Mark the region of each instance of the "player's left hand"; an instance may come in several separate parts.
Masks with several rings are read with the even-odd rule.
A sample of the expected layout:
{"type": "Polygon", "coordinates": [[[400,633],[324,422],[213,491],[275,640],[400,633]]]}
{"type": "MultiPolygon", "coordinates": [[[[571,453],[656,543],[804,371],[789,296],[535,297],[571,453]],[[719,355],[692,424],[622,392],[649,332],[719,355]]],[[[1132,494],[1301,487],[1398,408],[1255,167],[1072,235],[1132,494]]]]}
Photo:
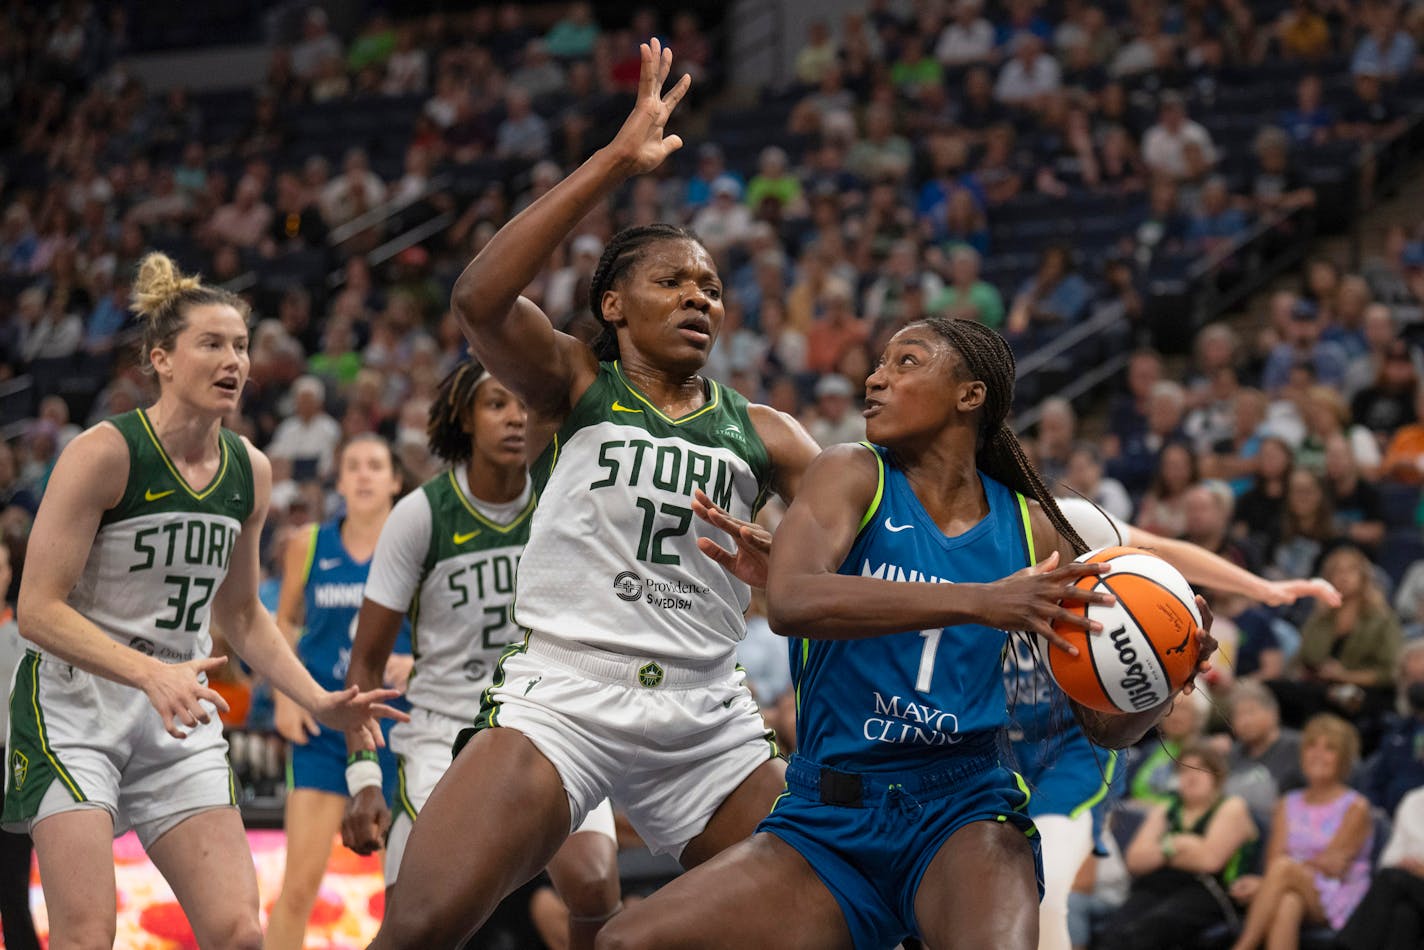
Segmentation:
{"type": "Polygon", "coordinates": [[[325,692],[310,711],[317,720],[328,727],[354,735],[365,750],[374,750],[385,746],[379,720],[384,718],[404,722],[409,721],[409,715],[384,704],[385,700],[392,699],[400,695],[398,691],[390,689],[379,689],[362,692],[355,686],[343,690],[325,692]]]}
{"type": "Polygon", "coordinates": [[[1302,598],[1313,598],[1332,608],[1338,608],[1342,602],[1340,593],[1330,582],[1322,578],[1317,578],[1275,581],[1268,584],[1268,596],[1262,599],[1267,606],[1279,606],[1291,604],[1302,598]]]}
{"type": "Polygon", "coordinates": [[[708,538],[699,538],[697,543],[700,550],[736,577],[752,587],[765,588],[767,581],[772,534],[761,526],[732,516],[712,502],[701,489],[695,491],[693,499],[693,511],[699,518],[731,535],[736,542],[735,551],[729,551],[708,538]]]}
{"type": "Polygon", "coordinates": [[[1202,618],[1202,626],[1198,633],[1198,661],[1196,669],[1188,678],[1182,689],[1182,693],[1189,694],[1196,689],[1195,679],[1210,672],[1212,668],[1210,658],[1217,651],[1219,644],[1210,632],[1214,620],[1214,616],[1208,603],[1201,595],[1196,595],[1196,602],[1202,618]]]}
{"type": "Polygon", "coordinates": [[[414,662],[412,654],[393,653],[386,662],[383,673],[383,685],[389,688],[397,690],[403,694],[407,689],[414,662]]]}

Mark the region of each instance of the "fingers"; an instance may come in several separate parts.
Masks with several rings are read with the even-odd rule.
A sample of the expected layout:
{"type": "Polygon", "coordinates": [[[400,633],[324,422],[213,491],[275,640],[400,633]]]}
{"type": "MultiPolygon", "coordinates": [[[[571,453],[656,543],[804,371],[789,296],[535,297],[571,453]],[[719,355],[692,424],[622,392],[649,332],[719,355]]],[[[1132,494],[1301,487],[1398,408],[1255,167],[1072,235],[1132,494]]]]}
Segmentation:
{"type": "Polygon", "coordinates": [[[309,735],[314,738],[320,734],[321,726],[310,714],[303,711],[301,723],[303,735],[309,735]]]}
{"type": "Polygon", "coordinates": [[[198,673],[206,673],[218,669],[227,663],[227,656],[212,656],[210,657],[200,658],[192,661],[195,668],[198,673]]]}
{"type": "Polygon", "coordinates": [[[1049,556],[1030,568],[1033,571],[1037,573],[1047,573],[1057,568],[1059,560],[1059,555],[1057,551],[1053,551],[1049,556]]]}
{"type": "MultiPolygon", "coordinates": [[[[371,715],[377,718],[391,719],[400,722],[406,722],[410,721],[409,715],[402,711],[383,704],[373,704],[369,709],[371,715]]],[[[380,735],[380,730],[378,727],[374,727],[378,735],[380,735]]],[[[380,744],[384,746],[384,741],[382,737],[380,744]]]]}
{"type": "Polygon", "coordinates": [[[177,739],[181,740],[186,738],[186,733],[177,728],[171,715],[166,712],[160,712],[164,727],[167,733],[177,739]]]}
{"type": "Polygon", "coordinates": [[[1196,603],[1202,619],[1203,630],[1209,632],[1214,621],[1214,614],[1209,604],[1204,597],[1198,594],[1195,598],[1196,603]]]}
{"type": "Polygon", "coordinates": [[[731,571],[736,561],[736,556],[708,538],[699,538],[696,543],[700,551],[719,565],[731,571]]]}
{"type": "Polygon", "coordinates": [[[197,694],[199,699],[207,700],[209,702],[222,713],[230,712],[230,706],[220,694],[209,688],[200,688],[197,694]]]}
{"type": "Polygon", "coordinates": [[[669,112],[676,108],[687,92],[691,84],[691,76],[685,73],[670,91],[664,95],[662,101],[669,112]]]}
{"type": "MultiPolygon", "coordinates": [[[[1056,648],[1062,650],[1072,656],[1079,656],[1079,649],[1059,633],[1057,631],[1052,623],[1042,623],[1037,631],[1056,648]]],[[[1074,617],[1075,622],[1083,618],[1074,617]]]]}

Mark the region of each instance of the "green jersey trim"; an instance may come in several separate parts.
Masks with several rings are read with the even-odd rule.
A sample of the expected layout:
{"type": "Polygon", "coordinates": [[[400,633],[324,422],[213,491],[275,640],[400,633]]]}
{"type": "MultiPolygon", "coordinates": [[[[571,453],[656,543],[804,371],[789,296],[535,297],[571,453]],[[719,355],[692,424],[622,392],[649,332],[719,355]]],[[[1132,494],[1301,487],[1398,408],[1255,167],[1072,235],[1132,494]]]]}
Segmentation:
{"type": "MultiPolygon", "coordinates": [[[[531,490],[529,501],[521,512],[507,524],[501,525],[489,519],[479,512],[459,485],[454,469],[447,471],[447,477],[456,496],[466,511],[482,525],[501,534],[509,534],[521,525],[533,512],[537,503],[537,493],[531,490]]],[[[557,442],[555,452],[557,458],[557,442]]]]}
{"type": "Polygon", "coordinates": [[[194,490],[172,461],[155,432],[145,410],[138,408],[137,417],[156,449],[160,458],[176,481],[193,499],[201,501],[207,498],[222,482],[227,470],[230,455],[226,440],[220,438],[221,463],[216,474],[201,492],[194,490]]]}
{"type": "Polygon", "coordinates": [[[1027,550],[1028,563],[1031,567],[1037,563],[1033,532],[1028,504],[1024,495],[1016,492],[1027,550]]]}
{"type": "MultiPolygon", "coordinates": [[[[721,386],[714,380],[705,377],[711,392],[711,397],[706,404],[676,419],[668,416],[627,379],[621,368],[621,361],[615,360],[612,365],[619,379],[633,396],[653,411],[659,418],[672,425],[682,425],[716,409],[721,404],[721,386]]],[[[617,409],[617,400],[615,399],[613,408],[617,409]]]]}
{"type": "Polygon", "coordinates": [[[877,463],[877,485],[875,493],[857,528],[857,534],[865,528],[872,520],[882,501],[885,483],[885,464],[881,455],[869,441],[859,443],[870,450],[877,463]]]}

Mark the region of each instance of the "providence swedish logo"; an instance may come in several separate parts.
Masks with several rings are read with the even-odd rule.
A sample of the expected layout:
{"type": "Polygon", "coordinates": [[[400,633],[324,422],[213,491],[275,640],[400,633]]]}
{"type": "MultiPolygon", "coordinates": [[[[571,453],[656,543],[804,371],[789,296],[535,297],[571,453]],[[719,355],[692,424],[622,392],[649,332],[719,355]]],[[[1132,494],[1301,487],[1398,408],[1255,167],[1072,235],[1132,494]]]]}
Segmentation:
{"type": "Polygon", "coordinates": [[[637,674],[640,685],[646,688],[656,688],[662,683],[664,676],[664,671],[657,663],[650,661],[639,669],[637,674]]]}

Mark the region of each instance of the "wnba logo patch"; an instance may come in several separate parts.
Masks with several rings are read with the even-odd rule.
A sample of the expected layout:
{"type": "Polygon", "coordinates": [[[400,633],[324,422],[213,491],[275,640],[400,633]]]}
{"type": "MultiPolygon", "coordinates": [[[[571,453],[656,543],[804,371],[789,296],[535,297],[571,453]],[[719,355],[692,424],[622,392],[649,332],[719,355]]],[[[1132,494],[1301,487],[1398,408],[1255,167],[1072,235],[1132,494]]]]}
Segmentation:
{"type": "Polygon", "coordinates": [[[664,676],[664,670],[655,662],[649,662],[640,668],[637,673],[639,684],[646,688],[656,688],[662,683],[664,676]]]}
{"type": "Polygon", "coordinates": [[[13,787],[16,792],[20,791],[26,779],[28,772],[28,759],[20,750],[13,751],[12,760],[13,787]]]}
{"type": "Polygon", "coordinates": [[[626,571],[617,575],[613,582],[613,588],[617,596],[624,601],[632,602],[638,600],[643,590],[643,582],[637,573],[626,571]]]}

